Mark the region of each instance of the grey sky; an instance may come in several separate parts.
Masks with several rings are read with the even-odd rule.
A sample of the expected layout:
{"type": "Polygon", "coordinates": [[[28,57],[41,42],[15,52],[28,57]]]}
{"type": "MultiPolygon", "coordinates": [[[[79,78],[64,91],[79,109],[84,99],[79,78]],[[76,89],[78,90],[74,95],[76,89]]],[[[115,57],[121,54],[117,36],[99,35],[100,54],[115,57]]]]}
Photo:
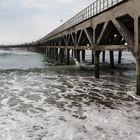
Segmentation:
{"type": "Polygon", "coordinates": [[[54,29],[61,24],[60,20],[63,19],[63,23],[64,22],[90,4],[94,2],[94,0],[0,0],[0,44],[19,43],[34,41],[42,37],[54,29]]]}

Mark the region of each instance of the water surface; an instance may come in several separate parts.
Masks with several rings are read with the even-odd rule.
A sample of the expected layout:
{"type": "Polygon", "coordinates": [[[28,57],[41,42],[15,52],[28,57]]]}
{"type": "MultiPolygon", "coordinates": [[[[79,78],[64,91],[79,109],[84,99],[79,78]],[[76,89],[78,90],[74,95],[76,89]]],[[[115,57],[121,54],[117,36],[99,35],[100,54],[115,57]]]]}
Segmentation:
{"type": "MultiPolygon", "coordinates": [[[[124,53],[122,63],[124,63],[115,70],[111,70],[108,65],[104,67],[101,67],[101,79],[94,79],[94,68],[88,65],[86,69],[82,69],[76,66],[59,66],[49,62],[51,61],[44,55],[20,50],[0,50],[0,125],[0,140],[140,140],[140,99],[135,94],[135,80],[136,76],[135,71],[135,63],[130,53],[124,53]]],[[[86,55],[88,62],[89,60],[89,54],[86,55]]],[[[108,61],[107,57],[106,61],[108,61]]]]}

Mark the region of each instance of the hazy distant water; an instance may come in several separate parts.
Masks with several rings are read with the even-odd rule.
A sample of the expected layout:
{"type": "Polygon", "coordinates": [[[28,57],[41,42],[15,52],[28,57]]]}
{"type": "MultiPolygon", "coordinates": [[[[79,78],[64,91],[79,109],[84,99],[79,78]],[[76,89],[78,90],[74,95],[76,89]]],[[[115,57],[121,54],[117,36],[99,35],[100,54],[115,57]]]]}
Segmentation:
{"type": "MultiPolygon", "coordinates": [[[[57,66],[49,61],[45,55],[19,50],[0,50],[0,124],[0,140],[140,140],[140,99],[135,94],[135,63],[130,53],[124,53],[123,64],[115,70],[111,70],[109,66],[101,67],[101,78],[97,80],[94,77],[94,68],[87,66],[87,69],[82,69],[76,66],[57,66]]],[[[89,61],[90,56],[89,52],[85,58],[89,61]]],[[[108,57],[105,61],[109,61],[108,57]]]]}

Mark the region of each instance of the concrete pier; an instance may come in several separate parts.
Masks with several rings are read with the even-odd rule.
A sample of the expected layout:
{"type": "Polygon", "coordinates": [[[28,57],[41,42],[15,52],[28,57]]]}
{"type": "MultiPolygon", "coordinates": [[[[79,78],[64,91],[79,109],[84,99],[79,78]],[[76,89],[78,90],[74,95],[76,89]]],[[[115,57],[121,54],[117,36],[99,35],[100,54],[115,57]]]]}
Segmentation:
{"type": "Polygon", "coordinates": [[[71,64],[70,63],[70,49],[67,49],[67,65],[71,64]]]}
{"type": "MultiPolygon", "coordinates": [[[[82,52],[81,57],[82,55],[82,61],[86,60],[85,59],[84,51],[80,50],[89,50],[93,51],[92,56],[92,61],[95,65],[95,78],[99,78],[99,59],[100,53],[98,52],[102,52],[102,62],[105,62],[105,51],[110,51],[110,62],[111,68],[115,68],[114,61],[114,56],[113,51],[118,51],[118,63],[121,64],[122,50],[130,50],[136,60],[137,70],[136,68],[137,76],[137,80],[136,93],[140,96],[140,65],[139,61],[140,57],[140,12],[140,1],[138,0],[98,0],[80,12],[65,23],[44,37],[31,44],[37,47],[56,48],[60,48],[60,58],[62,63],[64,60],[64,50],[69,49],[73,50],[72,56],[76,58],[80,63],[80,52],[82,52]]],[[[69,52],[67,52],[67,63],[69,63],[69,52]]]]}
{"type": "Polygon", "coordinates": [[[118,54],[118,64],[121,64],[122,55],[122,51],[119,51],[118,54]]]}
{"type": "Polygon", "coordinates": [[[64,48],[60,48],[60,55],[59,53],[60,57],[60,62],[63,63],[64,62],[64,58],[65,54],[63,53],[65,53],[65,49],[64,48]]]}
{"type": "Polygon", "coordinates": [[[92,60],[92,64],[94,64],[94,51],[91,52],[92,60]]]}
{"type": "Polygon", "coordinates": [[[114,52],[112,51],[110,51],[110,65],[113,70],[115,68],[114,61],[114,52]]]}
{"type": "Polygon", "coordinates": [[[85,59],[85,50],[82,50],[82,60],[84,63],[85,59]]]}
{"type": "Polygon", "coordinates": [[[102,62],[105,63],[105,51],[102,51],[102,62]]]}
{"type": "Polygon", "coordinates": [[[100,56],[100,52],[98,51],[94,53],[94,58],[95,72],[95,77],[98,78],[100,77],[100,68],[99,66],[100,62],[100,58],[99,60],[100,56]]]}

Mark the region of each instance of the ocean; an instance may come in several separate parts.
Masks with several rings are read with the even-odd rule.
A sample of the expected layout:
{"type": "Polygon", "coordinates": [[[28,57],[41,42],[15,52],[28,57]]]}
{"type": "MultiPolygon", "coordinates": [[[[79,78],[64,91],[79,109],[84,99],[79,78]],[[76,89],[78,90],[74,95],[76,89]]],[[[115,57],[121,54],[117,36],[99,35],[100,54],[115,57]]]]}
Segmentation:
{"type": "MultiPolygon", "coordinates": [[[[84,68],[74,65],[66,66],[68,65],[59,65],[48,58],[45,54],[41,54],[24,50],[10,49],[12,50],[0,50],[0,125],[0,140],[140,140],[140,98],[135,94],[136,82],[135,61],[130,52],[123,52],[122,64],[118,65],[116,61],[116,69],[112,70],[109,64],[109,58],[107,53],[106,63],[101,66],[101,70],[100,79],[96,79],[94,76],[94,66],[88,65],[84,68]]],[[[87,50],[86,59],[88,63],[90,62],[91,52],[87,50]]],[[[117,51],[115,54],[115,61],[117,58],[117,51]]]]}

